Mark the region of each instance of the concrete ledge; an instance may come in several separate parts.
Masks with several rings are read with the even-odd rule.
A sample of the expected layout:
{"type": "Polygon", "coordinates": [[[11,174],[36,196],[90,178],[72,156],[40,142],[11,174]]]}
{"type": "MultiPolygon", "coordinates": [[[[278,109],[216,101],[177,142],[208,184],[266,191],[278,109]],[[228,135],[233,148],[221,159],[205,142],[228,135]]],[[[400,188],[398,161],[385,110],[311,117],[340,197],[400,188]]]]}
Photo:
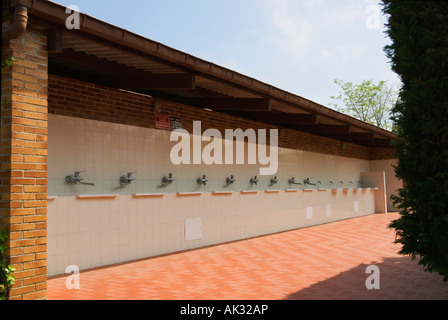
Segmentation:
{"type": "Polygon", "coordinates": [[[256,194],[259,192],[256,190],[243,190],[245,191],[240,191],[241,194],[256,194]]]}
{"type": "Polygon", "coordinates": [[[362,188],[363,191],[375,191],[379,189],[378,187],[372,187],[374,188],[370,187],[365,187],[367,188],[362,188]]]}
{"type": "Polygon", "coordinates": [[[79,199],[113,199],[118,197],[120,195],[116,194],[100,194],[96,195],[77,195],[76,198],[79,199]]]}
{"type": "Polygon", "coordinates": [[[133,194],[133,197],[137,198],[146,197],[163,197],[167,194],[163,193],[141,193],[137,194],[133,194]]]}
{"type": "Polygon", "coordinates": [[[195,196],[200,196],[204,193],[202,192],[178,192],[176,195],[180,197],[195,196]]]}
{"type": "Polygon", "coordinates": [[[231,195],[234,193],[230,191],[215,191],[211,193],[213,194],[211,195],[231,195]]]}

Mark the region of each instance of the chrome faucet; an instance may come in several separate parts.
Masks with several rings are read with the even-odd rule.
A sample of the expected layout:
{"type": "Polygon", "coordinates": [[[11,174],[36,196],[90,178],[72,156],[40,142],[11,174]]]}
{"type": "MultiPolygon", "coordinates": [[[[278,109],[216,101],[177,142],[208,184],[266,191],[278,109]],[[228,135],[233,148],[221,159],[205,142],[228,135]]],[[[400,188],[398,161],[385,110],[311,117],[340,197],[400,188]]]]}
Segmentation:
{"type": "Polygon", "coordinates": [[[259,181],[256,175],[255,177],[254,177],[250,179],[250,183],[253,184],[257,185],[259,181]]]}
{"type": "Polygon", "coordinates": [[[174,181],[176,180],[173,178],[173,174],[171,172],[168,177],[164,176],[166,177],[163,177],[162,182],[163,185],[169,184],[173,182],[174,181]]]}
{"type": "Polygon", "coordinates": [[[226,179],[226,183],[228,184],[232,184],[237,180],[235,180],[233,175],[232,175],[226,179]]]}
{"type": "Polygon", "coordinates": [[[272,185],[278,182],[277,176],[273,177],[275,178],[271,178],[270,183],[271,181],[271,185],[272,185]]]}
{"type": "Polygon", "coordinates": [[[304,180],[304,184],[307,185],[314,185],[314,186],[317,184],[311,183],[309,178],[308,178],[304,180]]]}
{"type": "Polygon", "coordinates": [[[129,172],[128,171],[127,176],[121,176],[120,179],[120,185],[122,185],[130,183],[136,179],[133,176],[132,178],[132,174],[137,173],[135,172],[129,172]]]}
{"type": "Polygon", "coordinates": [[[291,184],[299,185],[301,185],[303,184],[295,181],[295,177],[293,177],[287,181],[291,184]]]}
{"type": "Polygon", "coordinates": [[[206,182],[209,180],[206,178],[206,175],[203,175],[201,179],[201,177],[197,179],[197,183],[200,184],[202,183],[205,187],[206,186],[206,182]]]}
{"type": "Polygon", "coordinates": [[[86,171],[75,171],[74,175],[70,175],[65,177],[65,181],[68,183],[72,183],[85,185],[94,186],[94,183],[88,183],[82,182],[83,178],[81,178],[80,173],[86,171]]]}

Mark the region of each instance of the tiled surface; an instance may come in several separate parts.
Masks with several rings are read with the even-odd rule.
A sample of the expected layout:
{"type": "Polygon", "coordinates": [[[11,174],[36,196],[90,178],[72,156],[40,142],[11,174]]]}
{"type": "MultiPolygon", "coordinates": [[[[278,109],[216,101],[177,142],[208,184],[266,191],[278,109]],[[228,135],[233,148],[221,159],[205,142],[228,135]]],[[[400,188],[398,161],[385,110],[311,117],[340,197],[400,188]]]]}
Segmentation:
{"type": "MultiPolygon", "coordinates": [[[[219,191],[237,191],[251,189],[287,189],[293,187],[287,181],[294,176],[299,183],[308,178],[315,183],[321,181],[321,187],[330,187],[330,180],[336,186],[340,180],[344,180],[344,185],[348,187],[350,180],[355,187],[361,179],[360,173],[370,170],[370,161],[284,148],[278,148],[278,183],[270,187],[271,176],[261,176],[259,172],[260,167],[269,167],[260,163],[257,150],[256,164],[249,164],[248,151],[248,142],[244,144],[243,164],[237,164],[236,157],[241,154],[235,142],[233,165],[226,160],[224,140],[220,139],[222,146],[222,164],[206,165],[204,160],[201,165],[185,164],[173,165],[170,155],[172,148],[178,144],[177,140],[170,141],[171,132],[167,131],[65,116],[48,114],[48,194],[54,196],[71,196],[79,194],[104,194],[165,193],[202,191],[206,192],[219,191]],[[81,175],[85,182],[95,183],[93,186],[67,184],[64,179],[68,175],[73,175],[75,171],[84,171],[81,175]],[[133,176],[135,180],[130,185],[120,186],[119,178],[129,172],[136,172],[133,176]],[[175,183],[162,186],[162,178],[173,172],[175,183]],[[197,185],[196,178],[206,174],[208,181],[206,186],[197,185]],[[230,185],[226,184],[226,178],[234,174],[236,182],[230,185]],[[257,175],[260,181],[256,186],[250,184],[250,178],[257,175]]],[[[205,148],[211,142],[204,141],[201,145],[202,156],[205,148]]],[[[193,164],[193,154],[189,160],[193,164]]],[[[191,146],[191,154],[195,149],[191,146]]]]}
{"type": "MultiPolygon", "coordinates": [[[[49,118],[48,155],[48,195],[59,196],[48,203],[48,271],[49,276],[63,273],[67,265],[77,265],[85,269],[231,241],[368,214],[377,211],[374,206],[375,192],[342,192],[320,191],[288,193],[283,190],[291,188],[300,189],[305,186],[289,185],[288,181],[293,175],[299,182],[308,177],[315,183],[321,182],[320,187],[328,188],[330,180],[334,181],[334,188],[342,178],[345,186],[356,186],[363,171],[369,171],[370,161],[361,160],[289,149],[279,148],[278,184],[269,187],[270,176],[259,176],[259,185],[250,185],[250,178],[257,174],[259,165],[172,165],[169,158],[171,146],[176,142],[170,142],[170,132],[153,129],[50,114],[49,118]],[[202,218],[202,236],[199,240],[185,241],[185,219],[202,218]],[[79,170],[87,170],[80,175],[87,181],[96,185],[90,186],[66,183],[64,177],[79,170]],[[133,171],[136,181],[120,187],[119,177],[133,171]],[[174,173],[175,183],[161,187],[162,176],[174,173]],[[164,197],[132,197],[137,193],[164,193],[164,197]],[[199,186],[195,179],[205,173],[209,180],[206,186],[199,186]],[[79,198],[75,195],[115,195],[107,198],[79,198]],[[175,192],[200,192],[198,196],[177,196],[175,192]],[[237,181],[231,185],[225,184],[225,178],[234,174],[237,181]],[[262,190],[256,194],[240,194],[240,190],[262,190]],[[212,191],[227,191],[228,195],[214,195],[212,191]],[[274,193],[264,193],[266,189],[279,191],[274,193]],[[359,203],[359,212],[355,212],[355,202],[359,203]],[[327,216],[326,205],[332,208],[327,216]]],[[[245,164],[248,156],[245,151],[245,164]]]]}
{"type": "Polygon", "coordinates": [[[65,299],[104,300],[108,299],[157,300],[216,300],[220,299],[233,300],[264,299],[268,300],[297,299],[448,299],[448,284],[442,282],[439,275],[424,272],[417,262],[397,254],[399,246],[394,244],[394,231],[387,228],[388,223],[399,216],[395,213],[372,215],[268,236],[170,255],[80,273],[80,290],[66,290],[66,276],[48,279],[47,299],[65,299]],[[368,265],[377,265],[380,271],[380,290],[366,290],[365,281],[369,275],[365,273],[368,265]]]}
{"type": "Polygon", "coordinates": [[[81,200],[75,197],[60,197],[48,203],[48,275],[52,276],[64,273],[68,265],[77,265],[82,269],[86,269],[196,248],[258,236],[370,214],[374,211],[375,191],[357,192],[342,192],[335,193],[328,190],[316,192],[287,192],[247,194],[233,193],[229,195],[216,195],[205,193],[193,196],[178,196],[174,194],[167,194],[163,197],[149,198],[136,198],[129,195],[120,195],[115,198],[81,200]],[[186,221],[199,218],[202,220],[200,235],[189,241],[185,239],[186,221]],[[359,212],[354,213],[354,202],[358,202],[359,212]],[[332,208],[327,216],[326,204],[332,208]]]}

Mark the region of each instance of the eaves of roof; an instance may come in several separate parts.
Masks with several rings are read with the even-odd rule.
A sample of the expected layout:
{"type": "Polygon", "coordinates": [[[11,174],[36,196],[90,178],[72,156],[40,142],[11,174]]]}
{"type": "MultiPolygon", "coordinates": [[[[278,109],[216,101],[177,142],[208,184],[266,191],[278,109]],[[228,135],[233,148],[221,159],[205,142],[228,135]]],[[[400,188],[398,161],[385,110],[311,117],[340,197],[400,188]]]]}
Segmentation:
{"type": "MultiPolygon", "coordinates": [[[[80,12],[80,29],[71,31],[75,35],[84,37],[94,42],[105,43],[112,47],[119,49],[121,53],[136,54],[140,57],[146,57],[173,68],[199,75],[208,80],[210,85],[221,83],[225,83],[227,87],[235,88],[235,92],[247,92],[248,96],[254,95],[279,102],[278,111],[289,113],[301,113],[317,115],[318,119],[323,119],[321,124],[339,124],[354,128],[354,134],[368,134],[375,137],[375,140],[383,141],[377,145],[373,142],[368,145],[387,147],[389,143],[383,143],[397,138],[394,133],[364,122],[321,105],[297,95],[283,90],[237,72],[188,54],[121,28],[84,14],[80,12]]],[[[47,0],[11,0],[9,4],[13,7],[20,5],[27,7],[31,18],[42,19],[67,32],[65,24],[67,18],[66,7],[47,0]]],[[[225,92],[232,97],[232,92],[225,92]]]]}

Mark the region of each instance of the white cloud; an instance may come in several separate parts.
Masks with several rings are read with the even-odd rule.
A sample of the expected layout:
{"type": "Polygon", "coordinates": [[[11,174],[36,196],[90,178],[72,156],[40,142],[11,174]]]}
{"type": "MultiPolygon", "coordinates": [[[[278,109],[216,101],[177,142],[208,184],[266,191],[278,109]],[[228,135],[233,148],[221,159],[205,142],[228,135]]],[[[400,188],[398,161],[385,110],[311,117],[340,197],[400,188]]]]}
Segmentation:
{"type": "Polygon", "coordinates": [[[364,51],[364,47],[360,45],[352,43],[349,43],[344,45],[338,46],[337,51],[341,58],[342,59],[346,61],[349,60],[360,57],[361,55],[364,51]]]}
{"type": "Polygon", "coordinates": [[[323,63],[334,64],[336,63],[341,64],[353,63],[354,59],[362,58],[362,55],[365,54],[366,48],[361,45],[353,43],[345,43],[347,44],[342,44],[330,47],[323,44],[319,50],[319,57],[323,63]]]}
{"type": "Polygon", "coordinates": [[[297,2],[290,0],[269,0],[266,5],[266,11],[272,27],[272,32],[268,36],[268,40],[280,48],[290,56],[298,58],[307,52],[311,48],[316,31],[315,25],[311,21],[307,19],[303,12],[297,4],[297,2]]]}
{"type": "Polygon", "coordinates": [[[348,3],[344,6],[333,6],[324,8],[324,12],[322,12],[322,23],[331,26],[331,25],[336,26],[352,25],[356,24],[362,27],[363,25],[362,23],[365,19],[365,7],[362,3],[358,3],[350,4],[348,3]]]}

